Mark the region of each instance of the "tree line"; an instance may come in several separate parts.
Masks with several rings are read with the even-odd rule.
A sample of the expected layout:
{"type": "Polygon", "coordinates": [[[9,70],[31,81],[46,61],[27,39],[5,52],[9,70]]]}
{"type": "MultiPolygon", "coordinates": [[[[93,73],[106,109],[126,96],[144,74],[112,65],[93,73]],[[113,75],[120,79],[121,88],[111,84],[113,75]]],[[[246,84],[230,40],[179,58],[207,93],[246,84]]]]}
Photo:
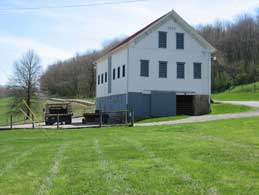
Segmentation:
{"type": "Polygon", "coordinates": [[[64,61],[60,61],[48,67],[48,68],[41,77],[40,82],[41,90],[50,96],[73,97],[81,98],[88,97],[95,97],[95,88],[96,84],[95,79],[96,81],[95,70],[95,61],[112,47],[121,40],[115,39],[108,45],[101,50],[97,50],[89,51],[82,55],[77,55],[70,59],[64,61]]]}
{"type": "Polygon", "coordinates": [[[212,92],[219,92],[230,88],[237,85],[241,85],[251,83],[258,81],[259,73],[259,9],[253,14],[244,14],[235,18],[233,22],[225,21],[218,21],[213,24],[198,26],[197,30],[199,31],[202,36],[206,39],[218,50],[216,54],[217,58],[217,61],[214,61],[212,65],[212,92]]]}

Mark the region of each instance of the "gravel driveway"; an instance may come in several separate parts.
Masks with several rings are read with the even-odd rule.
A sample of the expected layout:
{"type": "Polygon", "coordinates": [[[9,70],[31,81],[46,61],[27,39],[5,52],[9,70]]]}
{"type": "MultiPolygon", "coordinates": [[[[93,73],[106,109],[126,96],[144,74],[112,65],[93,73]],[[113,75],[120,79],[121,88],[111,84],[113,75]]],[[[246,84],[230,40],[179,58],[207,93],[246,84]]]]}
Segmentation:
{"type": "Polygon", "coordinates": [[[228,104],[243,105],[252,107],[259,108],[259,101],[216,101],[216,102],[228,104]]]}
{"type": "Polygon", "coordinates": [[[208,115],[198,116],[194,116],[184,119],[177,120],[171,121],[156,122],[139,124],[135,124],[135,126],[150,126],[169,125],[178,124],[189,123],[202,122],[219,120],[230,119],[243,118],[254,117],[259,116],[259,105],[259,101],[217,101],[218,103],[222,103],[240,105],[244,105],[253,107],[258,108],[258,110],[254,111],[240,113],[232,114],[224,114],[208,115]]]}

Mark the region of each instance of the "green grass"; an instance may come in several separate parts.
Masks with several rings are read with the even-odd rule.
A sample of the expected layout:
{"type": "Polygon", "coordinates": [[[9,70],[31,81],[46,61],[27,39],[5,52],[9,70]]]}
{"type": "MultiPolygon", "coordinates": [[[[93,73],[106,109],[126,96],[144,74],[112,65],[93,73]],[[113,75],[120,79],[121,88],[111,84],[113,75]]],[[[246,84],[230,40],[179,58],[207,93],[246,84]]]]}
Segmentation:
{"type": "Polygon", "coordinates": [[[246,85],[238,86],[230,90],[228,90],[224,92],[216,94],[213,94],[213,99],[220,100],[237,100],[243,101],[241,100],[252,101],[259,101],[259,82],[257,82],[256,84],[255,82],[255,87],[254,89],[254,84],[250,84],[246,85]]]}
{"type": "Polygon", "coordinates": [[[212,110],[211,114],[220,114],[237,113],[246,112],[255,110],[256,109],[248,106],[240,105],[224,104],[218,103],[214,103],[216,104],[212,104],[211,108],[212,110]]]}
{"type": "Polygon", "coordinates": [[[8,120],[8,117],[6,113],[8,113],[8,103],[10,100],[10,98],[0,98],[0,124],[6,124],[8,120]]]}
{"type": "MultiPolygon", "coordinates": [[[[9,106],[8,106],[11,99],[12,98],[8,97],[6,98],[0,98],[0,125],[7,125],[9,123],[10,119],[9,111],[9,106]]],[[[47,102],[44,100],[40,100],[37,110],[33,110],[33,111],[35,114],[37,119],[35,120],[39,120],[42,121],[43,117],[43,110],[44,104],[47,102]]],[[[21,113],[16,116],[13,116],[13,122],[31,122],[29,121],[24,121],[25,116],[21,113]]]]}
{"type": "Polygon", "coordinates": [[[186,118],[190,117],[189,116],[181,115],[177,116],[173,116],[165,117],[151,118],[142,120],[137,122],[138,123],[149,123],[156,122],[169,121],[178,120],[186,118]]]}
{"type": "Polygon", "coordinates": [[[259,195],[259,118],[249,118],[247,119],[236,119],[193,124],[185,124],[172,126],[138,127],[131,128],[121,127],[116,128],[46,131],[35,130],[31,131],[27,130],[0,132],[0,194],[23,194],[27,195],[34,194],[125,194],[177,194],[181,195],[221,194],[225,195],[234,194],[259,195]]]}

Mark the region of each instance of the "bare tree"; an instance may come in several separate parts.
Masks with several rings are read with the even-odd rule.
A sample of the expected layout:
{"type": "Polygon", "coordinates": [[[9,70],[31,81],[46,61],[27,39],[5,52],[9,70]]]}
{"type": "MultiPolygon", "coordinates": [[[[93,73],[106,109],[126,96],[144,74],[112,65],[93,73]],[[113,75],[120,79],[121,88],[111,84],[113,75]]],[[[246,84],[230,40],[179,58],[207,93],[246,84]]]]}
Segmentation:
{"type": "Polygon", "coordinates": [[[39,88],[39,80],[41,71],[40,58],[33,50],[30,50],[26,53],[25,53],[23,57],[14,63],[14,73],[10,81],[10,88],[12,96],[11,109],[12,113],[16,113],[18,112],[20,108],[24,108],[26,110],[27,116],[30,116],[30,110],[34,104],[36,104],[38,88],[39,88]],[[23,99],[25,101],[29,108],[23,106],[23,99]]]}

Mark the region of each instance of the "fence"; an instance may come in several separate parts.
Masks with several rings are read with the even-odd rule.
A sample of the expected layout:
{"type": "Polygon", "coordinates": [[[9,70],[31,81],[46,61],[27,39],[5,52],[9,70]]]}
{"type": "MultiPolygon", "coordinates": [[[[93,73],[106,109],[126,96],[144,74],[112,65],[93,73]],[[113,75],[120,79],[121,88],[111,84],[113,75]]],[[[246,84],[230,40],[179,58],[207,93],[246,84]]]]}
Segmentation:
{"type": "Polygon", "coordinates": [[[88,114],[84,114],[83,119],[83,123],[86,124],[95,124],[100,126],[98,127],[106,126],[125,125],[130,126],[134,126],[134,114],[133,110],[122,110],[124,111],[107,112],[97,111],[99,112],[88,114]]]}
{"type": "Polygon", "coordinates": [[[65,128],[75,128],[94,127],[117,126],[134,126],[134,114],[133,110],[125,110],[121,111],[111,112],[106,112],[98,111],[94,113],[87,113],[80,117],[74,118],[69,122],[71,123],[65,123],[68,121],[62,117],[62,115],[57,114],[50,117],[55,117],[54,121],[51,125],[45,126],[45,121],[44,120],[40,121],[35,120],[34,116],[26,120],[20,116],[16,116],[8,115],[5,116],[5,120],[1,119],[1,115],[0,118],[0,130],[3,130],[17,128],[25,128],[23,129],[31,128],[33,129],[40,126],[42,127],[43,126],[47,128],[55,128],[59,129],[60,127],[65,128]],[[69,126],[65,125],[63,127],[63,124],[69,124],[69,126]]]}
{"type": "Polygon", "coordinates": [[[23,125],[30,126],[32,128],[36,127],[35,126],[34,117],[29,118],[31,119],[25,119],[27,118],[20,116],[22,115],[14,115],[6,114],[4,115],[0,115],[0,130],[14,129],[12,128],[15,126],[23,125]]]}

